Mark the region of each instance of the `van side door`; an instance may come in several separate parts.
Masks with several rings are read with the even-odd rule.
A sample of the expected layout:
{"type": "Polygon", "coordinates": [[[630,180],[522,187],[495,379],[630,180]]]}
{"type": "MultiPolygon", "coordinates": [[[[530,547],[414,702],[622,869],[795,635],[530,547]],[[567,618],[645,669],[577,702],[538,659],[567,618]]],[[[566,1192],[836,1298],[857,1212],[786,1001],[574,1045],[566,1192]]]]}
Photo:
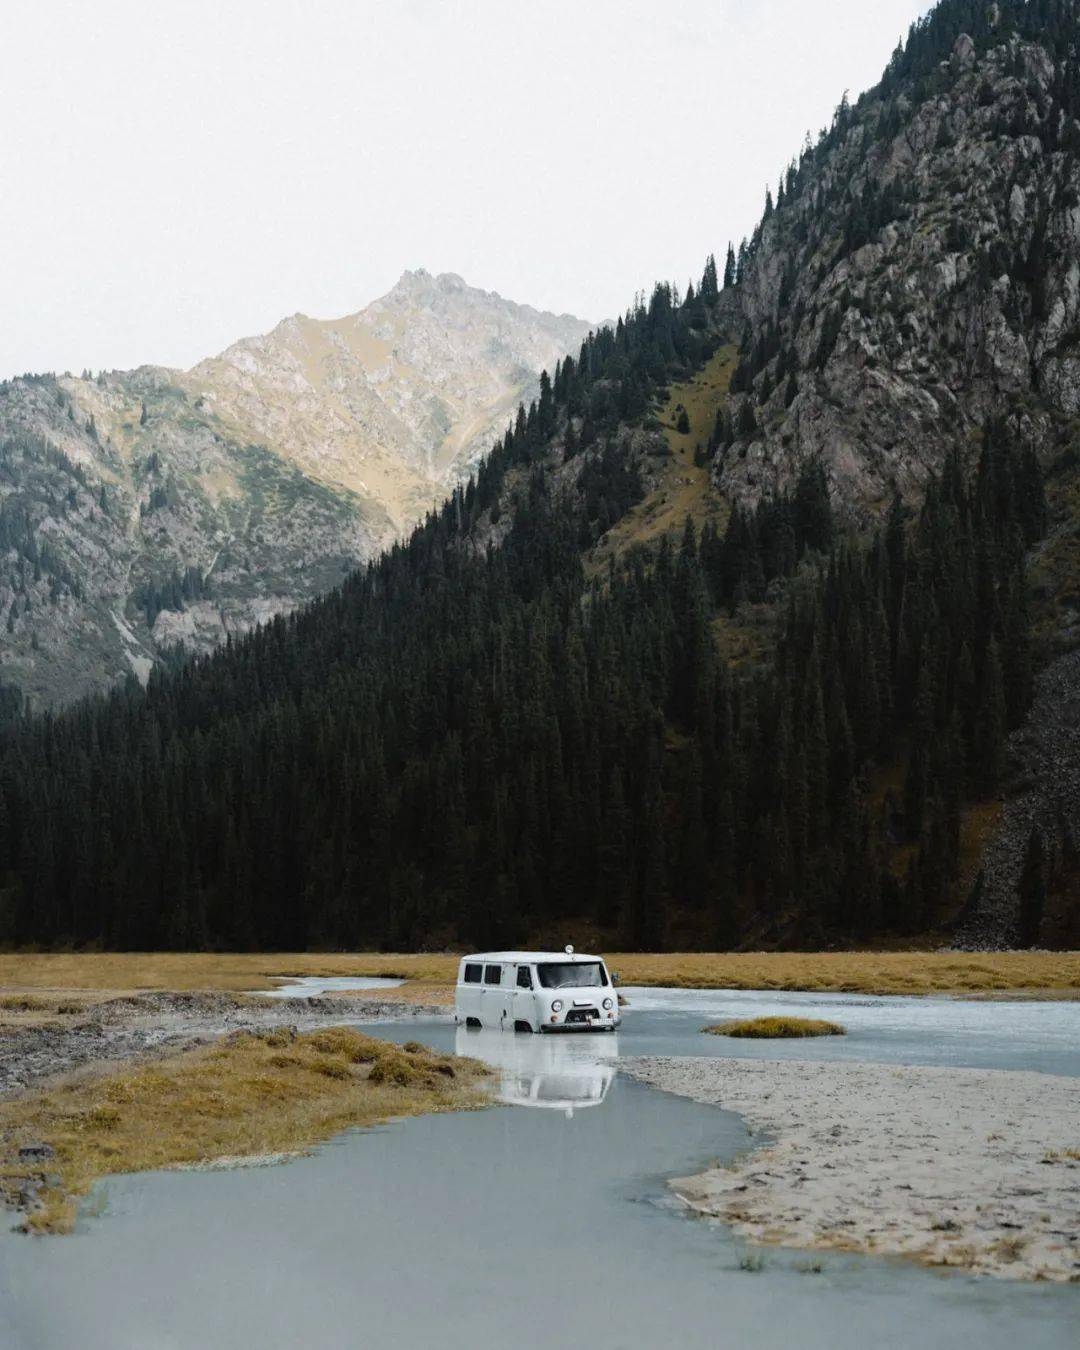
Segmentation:
{"type": "Polygon", "coordinates": [[[530,965],[520,963],[516,968],[515,983],[512,1001],[512,1015],[514,1027],[519,1022],[527,1023],[534,1031],[539,1026],[534,989],[535,980],[530,965]]]}
{"type": "Polygon", "coordinates": [[[504,1023],[509,1011],[503,982],[508,969],[500,963],[487,963],[484,968],[484,986],[481,999],[481,1020],[484,1027],[498,1028],[504,1023]]]}
{"type": "Polygon", "coordinates": [[[480,962],[468,961],[464,963],[459,1013],[463,1017],[481,1018],[482,1013],[482,1000],[480,996],[482,989],[483,968],[480,962]]]}

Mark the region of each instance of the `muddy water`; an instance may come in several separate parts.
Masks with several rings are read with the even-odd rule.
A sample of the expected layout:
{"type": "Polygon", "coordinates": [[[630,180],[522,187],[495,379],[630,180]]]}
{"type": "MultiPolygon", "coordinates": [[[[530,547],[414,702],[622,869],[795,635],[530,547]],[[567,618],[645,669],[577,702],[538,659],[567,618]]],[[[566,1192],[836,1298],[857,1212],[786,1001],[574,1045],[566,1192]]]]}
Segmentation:
{"type": "MultiPolygon", "coordinates": [[[[618,1036],[536,1037],[456,1031],[447,1022],[366,1028],[393,1039],[419,1038],[486,1058],[496,1067],[503,1106],[482,1112],[415,1119],[345,1136],[285,1167],[211,1174],[157,1174],[108,1182],[73,1238],[36,1241],[0,1235],[0,1346],[5,1350],[144,1350],[373,1346],[391,1341],[400,1348],[587,1345],[599,1350],[656,1345],[765,1350],[980,1346],[980,1350],[1072,1348],[1080,1316],[1080,1289],[1024,1287],[927,1272],[904,1263],[766,1251],[760,1259],[719,1226],[688,1218],[673,1205],[663,1179],[733,1155],[750,1143],[738,1117],[645,1088],[616,1074],[619,1053],[702,1051],[701,1016],[670,1004],[650,1009],[636,1005],[618,1036]]],[[[1007,1053],[1016,1005],[993,1005],[1001,1010],[1000,1046],[1007,1053]]]]}

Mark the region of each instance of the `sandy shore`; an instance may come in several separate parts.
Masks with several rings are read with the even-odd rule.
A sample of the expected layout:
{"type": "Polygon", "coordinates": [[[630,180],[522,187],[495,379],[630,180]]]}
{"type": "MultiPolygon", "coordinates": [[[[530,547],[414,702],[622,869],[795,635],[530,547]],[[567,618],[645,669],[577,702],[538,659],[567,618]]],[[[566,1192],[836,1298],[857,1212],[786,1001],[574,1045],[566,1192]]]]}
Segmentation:
{"type": "Polygon", "coordinates": [[[897,1255],[1005,1278],[1080,1282],[1080,1079],[1021,1072],[863,1064],[704,1058],[628,1058],[619,1067],[656,1087],[735,1111],[768,1141],[732,1165],[670,1183],[692,1208],[723,1219],[751,1241],[803,1248],[828,1248],[897,1255]]]}

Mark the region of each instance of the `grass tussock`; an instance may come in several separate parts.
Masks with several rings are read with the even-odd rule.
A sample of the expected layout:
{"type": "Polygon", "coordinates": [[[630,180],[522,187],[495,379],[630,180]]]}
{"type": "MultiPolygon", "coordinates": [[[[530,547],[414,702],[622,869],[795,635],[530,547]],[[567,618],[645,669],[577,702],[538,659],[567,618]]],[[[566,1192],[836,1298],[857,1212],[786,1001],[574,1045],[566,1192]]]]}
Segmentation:
{"type": "Polygon", "coordinates": [[[0,997],[0,1011],[19,1013],[45,1011],[49,1008],[49,1004],[43,999],[27,995],[8,995],[0,997]]]}
{"type": "Polygon", "coordinates": [[[147,1065],[39,1091],[0,1104],[0,1196],[27,1209],[23,1227],[32,1232],[68,1232],[73,1225],[78,1202],[100,1178],[113,1174],[301,1151],[349,1127],[365,1126],[396,1117],[482,1105],[478,1085],[488,1071],[476,1061],[444,1057],[414,1042],[411,1052],[344,1027],[300,1035],[283,1028],[264,1034],[238,1033],[222,1042],[147,1065]],[[53,1151],[47,1158],[20,1159],[20,1147],[43,1142],[53,1151]]]}
{"type": "Polygon", "coordinates": [[[1003,1262],[1014,1262],[1020,1259],[1030,1239],[1022,1235],[1002,1237],[992,1244],[990,1250],[996,1254],[1003,1262]]]}
{"type": "Polygon", "coordinates": [[[43,995],[22,992],[16,993],[0,994],[0,1032],[24,1029],[31,1027],[61,1030],[66,1024],[53,1019],[81,1016],[87,1011],[85,1004],[55,993],[43,995]]]}
{"type": "MultiPolygon", "coordinates": [[[[1080,999],[1080,952],[1014,952],[982,953],[894,951],[852,952],[815,953],[604,953],[611,969],[618,971],[624,985],[893,994],[1049,994],[1080,999]]],[[[294,976],[392,975],[409,981],[401,990],[375,991],[378,999],[452,1003],[458,956],[453,954],[50,953],[0,953],[0,988],[12,996],[57,991],[252,991],[294,976]]]]}
{"type": "Polygon", "coordinates": [[[845,1035],[845,1028],[829,1021],[781,1016],[774,1016],[726,1022],[703,1028],[705,1033],[738,1038],[754,1038],[769,1039],[845,1035]]]}
{"type": "Polygon", "coordinates": [[[1080,1148],[1066,1148],[1059,1150],[1055,1150],[1047,1153],[1042,1160],[1044,1164],[1069,1164],[1080,1163],[1080,1148]]]}
{"type": "Polygon", "coordinates": [[[86,1010],[85,1004],[64,1000],[49,999],[31,995],[20,994],[0,996],[0,1013],[48,1013],[66,1016],[83,1014],[86,1010]]]}

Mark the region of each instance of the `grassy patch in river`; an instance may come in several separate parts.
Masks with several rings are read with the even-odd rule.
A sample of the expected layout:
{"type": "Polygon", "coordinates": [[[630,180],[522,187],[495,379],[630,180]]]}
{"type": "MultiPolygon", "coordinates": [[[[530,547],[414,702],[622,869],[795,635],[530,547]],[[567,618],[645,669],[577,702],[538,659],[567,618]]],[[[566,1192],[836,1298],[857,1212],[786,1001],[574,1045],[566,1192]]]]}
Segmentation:
{"type": "Polygon", "coordinates": [[[766,1016],[745,1020],[729,1021],[702,1028],[704,1033],[738,1038],[773,1039],[844,1035],[846,1030],[840,1025],[824,1020],[779,1016],[766,1016]]]}
{"type": "Polygon", "coordinates": [[[475,1061],[444,1056],[411,1042],[408,1050],[341,1026],[299,1035],[287,1027],[262,1034],[237,1033],[210,1046],[98,1077],[69,1082],[0,1103],[0,1193],[7,1204],[25,1210],[23,1225],[30,1232],[70,1232],[79,1201],[98,1179],[111,1174],[298,1152],[350,1127],[371,1125],[395,1117],[475,1107],[484,1103],[477,1087],[488,1071],[475,1061]]]}

